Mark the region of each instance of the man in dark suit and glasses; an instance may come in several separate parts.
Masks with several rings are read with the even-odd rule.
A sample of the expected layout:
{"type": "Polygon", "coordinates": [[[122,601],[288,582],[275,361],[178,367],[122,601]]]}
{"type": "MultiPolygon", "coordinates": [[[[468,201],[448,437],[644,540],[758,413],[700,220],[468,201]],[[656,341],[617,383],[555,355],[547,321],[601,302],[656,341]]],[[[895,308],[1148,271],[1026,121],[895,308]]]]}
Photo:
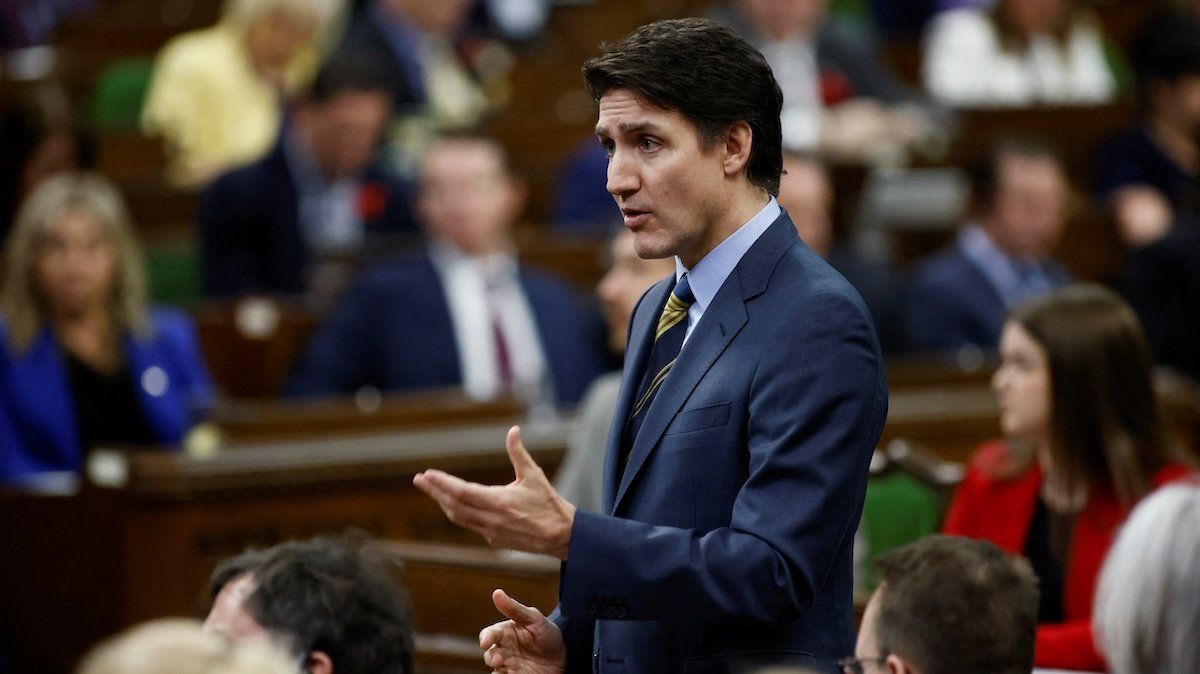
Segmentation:
{"type": "Polygon", "coordinates": [[[705,19],[660,21],[638,29],[584,65],[585,79],[600,108],[596,134],[609,155],[608,182],[641,257],[676,257],[676,272],[647,291],[633,313],[621,392],[608,443],[602,513],[577,510],[555,493],[512,429],[507,440],[517,479],[506,486],[479,486],[431,469],[415,476],[414,483],[436,499],[452,521],[481,532],[492,545],[554,555],[563,560],[559,606],[549,618],[497,590],[492,600],[509,619],[481,632],[485,662],[496,671],[725,672],[760,664],[798,664],[833,670],[835,660],[853,648],[851,545],[861,512],[869,459],[887,413],[886,379],[869,315],[856,291],[800,240],[790,219],[775,201],[781,173],[780,91],[763,57],[736,34],[705,19]]]}

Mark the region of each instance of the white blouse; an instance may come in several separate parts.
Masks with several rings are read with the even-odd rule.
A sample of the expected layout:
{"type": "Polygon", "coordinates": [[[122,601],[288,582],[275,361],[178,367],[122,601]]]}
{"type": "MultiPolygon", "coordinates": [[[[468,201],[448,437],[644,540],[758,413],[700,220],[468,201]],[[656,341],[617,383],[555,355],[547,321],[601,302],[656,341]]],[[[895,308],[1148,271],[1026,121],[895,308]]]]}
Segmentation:
{"type": "Polygon", "coordinates": [[[1064,44],[1049,36],[1036,36],[1022,52],[1014,53],[1001,49],[999,36],[988,16],[979,10],[957,9],[944,12],[935,17],[926,36],[923,63],[923,78],[927,89],[937,101],[956,107],[1017,107],[1043,104],[1072,105],[1100,104],[1111,101],[1116,93],[1116,83],[1105,57],[1102,37],[1096,26],[1078,20],[1072,25],[1064,44]]]}

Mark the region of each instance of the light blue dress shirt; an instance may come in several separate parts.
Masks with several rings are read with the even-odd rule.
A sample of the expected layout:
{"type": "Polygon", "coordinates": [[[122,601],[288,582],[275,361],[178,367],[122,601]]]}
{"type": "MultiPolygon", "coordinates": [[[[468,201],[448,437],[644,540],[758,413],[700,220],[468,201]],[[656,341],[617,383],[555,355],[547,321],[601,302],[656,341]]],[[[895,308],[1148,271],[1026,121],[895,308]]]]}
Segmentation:
{"type": "Polygon", "coordinates": [[[1009,308],[1027,299],[1043,296],[1065,282],[1050,271],[1046,262],[1032,258],[1018,259],[1009,256],[997,246],[978,224],[970,223],[962,229],[958,238],[958,244],[966,257],[976,264],[1003,300],[1005,307],[1009,308]]]}

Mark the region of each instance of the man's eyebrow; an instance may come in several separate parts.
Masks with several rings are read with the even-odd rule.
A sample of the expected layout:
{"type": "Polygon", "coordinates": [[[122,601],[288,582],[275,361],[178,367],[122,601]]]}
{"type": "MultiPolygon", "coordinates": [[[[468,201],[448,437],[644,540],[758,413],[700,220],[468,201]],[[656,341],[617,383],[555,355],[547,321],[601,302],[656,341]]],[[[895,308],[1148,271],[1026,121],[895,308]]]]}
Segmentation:
{"type": "MultiPolygon", "coordinates": [[[[617,131],[624,134],[644,132],[661,132],[661,127],[653,122],[647,121],[638,121],[634,122],[624,122],[617,125],[617,131]]],[[[607,127],[597,126],[595,130],[596,135],[600,136],[607,135],[608,131],[607,127]]]]}

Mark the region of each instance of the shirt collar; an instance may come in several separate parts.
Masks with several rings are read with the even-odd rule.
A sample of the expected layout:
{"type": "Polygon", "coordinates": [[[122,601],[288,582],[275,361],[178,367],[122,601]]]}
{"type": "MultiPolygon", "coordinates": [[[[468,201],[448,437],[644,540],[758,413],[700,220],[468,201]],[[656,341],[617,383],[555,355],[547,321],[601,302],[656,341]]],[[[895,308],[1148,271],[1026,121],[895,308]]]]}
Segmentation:
{"type": "Polygon", "coordinates": [[[518,274],[518,264],[515,256],[508,252],[498,252],[482,257],[468,255],[456,246],[446,241],[434,241],[429,244],[429,254],[435,265],[443,269],[477,269],[486,279],[516,278],[518,274]]]}
{"type": "MultiPolygon", "coordinates": [[[[969,223],[961,231],[958,237],[958,244],[966,257],[975,263],[1000,295],[1008,307],[1030,294],[1024,286],[1028,283],[1022,279],[1021,268],[1028,268],[1027,274],[1039,274],[1046,278],[1045,263],[1032,257],[1020,258],[1011,257],[999,248],[983,228],[976,223],[969,223]]],[[[1044,278],[1039,280],[1045,283],[1051,283],[1044,278]]]]}
{"type": "Polygon", "coordinates": [[[676,256],[676,281],[685,273],[688,274],[689,284],[700,310],[705,310],[740,260],[753,244],[780,215],[782,211],[773,195],[764,207],[746,223],[719,244],[703,258],[690,270],[684,266],[680,259],[676,256]]]}

